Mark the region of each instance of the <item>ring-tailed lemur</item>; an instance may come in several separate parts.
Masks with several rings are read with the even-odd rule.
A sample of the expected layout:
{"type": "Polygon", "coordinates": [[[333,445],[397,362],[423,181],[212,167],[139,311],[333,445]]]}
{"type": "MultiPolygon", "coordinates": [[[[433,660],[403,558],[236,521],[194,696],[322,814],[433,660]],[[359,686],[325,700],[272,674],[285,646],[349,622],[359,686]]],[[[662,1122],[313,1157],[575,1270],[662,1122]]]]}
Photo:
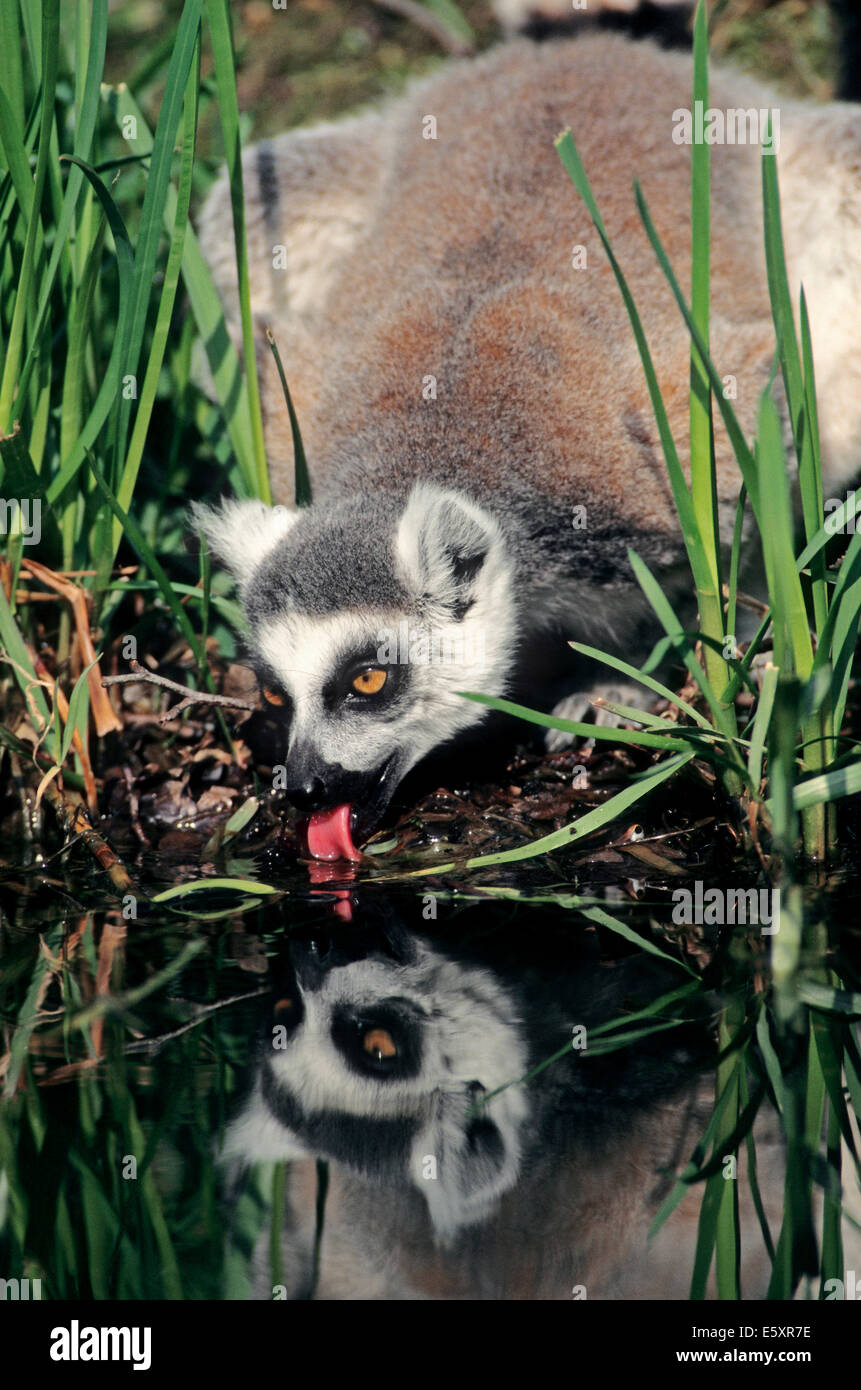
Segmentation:
{"type": "MultiPolygon", "coordinates": [[[[311,851],[327,858],[346,853],[380,821],[399,782],[427,754],[479,725],[487,710],[458,692],[520,693],[548,708],[564,681],[562,711],[576,719],[589,705],[567,644],[571,638],[633,656],[646,610],[626,555],[632,546],[671,590],[684,553],[644,375],[621,296],[594,229],[554,150],[554,137],[570,125],[647,334],[675,439],[684,457],[688,426],[689,339],[635,210],[631,180],[637,176],[680,284],[689,284],[690,147],[682,141],[692,82],[690,56],[600,33],[541,46],[517,39],[477,59],[450,63],[379,109],[261,143],[245,153],[244,167],[251,301],[259,336],[266,439],[278,508],[241,500],[195,514],[211,544],[239,581],[260,683],[289,728],[288,791],[296,805],[312,812],[311,851]],[[290,421],[263,334],[271,326],[284,359],[311,466],[314,505],[295,510],[290,421]]],[[[774,110],[789,281],[794,295],[803,281],[811,314],[826,488],[837,489],[858,469],[861,432],[861,114],[856,106],[785,101],[759,83],[716,66],[711,75],[710,107],[740,113],[742,137],[774,110]]],[[[762,235],[759,144],[712,145],[711,343],[713,356],[748,436],[775,358],[762,235]]],[[[238,309],[228,184],[221,178],[201,214],[201,240],[238,342],[238,309]]],[[[734,515],[740,479],[720,420],[716,424],[719,514],[725,540],[734,515]]]]}

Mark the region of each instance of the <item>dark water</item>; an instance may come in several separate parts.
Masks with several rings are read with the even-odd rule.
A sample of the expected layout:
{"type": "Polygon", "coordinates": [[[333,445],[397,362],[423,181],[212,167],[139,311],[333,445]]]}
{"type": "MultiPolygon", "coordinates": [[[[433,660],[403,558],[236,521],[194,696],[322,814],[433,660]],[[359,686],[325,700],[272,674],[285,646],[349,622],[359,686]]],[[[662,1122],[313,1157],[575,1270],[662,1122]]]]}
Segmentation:
{"type": "Polygon", "coordinates": [[[247,843],[218,871],[262,879],[284,891],[269,901],[216,890],[148,907],[160,888],[201,874],[199,863],[150,852],[130,861],[140,895],[124,906],[80,853],[5,871],[0,889],[4,1099],[0,1121],[0,1274],[42,1281],[42,1296],[106,1299],[667,1299],[715,1289],[715,1261],[695,1258],[702,1211],[737,1248],[716,1270],[723,1296],[780,1296],[763,1228],[792,1251],[787,1277],[802,1296],[825,1296],[825,1278],[858,1267],[857,1234],[844,1218],[841,1248],[839,1200],[859,1216],[858,1189],[845,1141],[842,1170],[838,1094],[857,1104],[858,880],[847,868],[806,876],[804,937],[796,967],[778,999],[768,962],[787,922],[680,922],[673,891],[697,889],[762,886],[754,871],[712,872],[719,830],[690,831],[701,859],[679,864],[660,825],[645,823],[645,836],[563,851],[538,865],[402,877],[462,852],[427,835],[420,850],[380,856],[351,879],[317,869],[247,843]],[[691,1158],[706,1171],[676,1204],[677,1180],[691,1158]],[[673,1206],[651,1242],[650,1225],[673,1206]]]}

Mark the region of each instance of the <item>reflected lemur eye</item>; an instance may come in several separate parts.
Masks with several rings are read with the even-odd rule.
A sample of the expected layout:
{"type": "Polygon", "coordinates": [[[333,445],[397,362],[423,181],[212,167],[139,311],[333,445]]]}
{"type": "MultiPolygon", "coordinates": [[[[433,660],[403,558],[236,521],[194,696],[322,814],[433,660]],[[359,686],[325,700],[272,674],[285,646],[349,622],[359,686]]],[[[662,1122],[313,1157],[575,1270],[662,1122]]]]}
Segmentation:
{"type": "Polygon", "coordinates": [[[266,701],[272,705],[277,706],[283,706],[285,702],[284,697],[274,690],[268,687],[264,686],[262,692],[266,701]]]}
{"type": "Polygon", "coordinates": [[[362,695],[377,695],[384,687],[388,678],[387,673],[384,669],[376,667],[370,667],[365,670],[352,681],[352,689],[362,695]]]}
{"type": "Polygon", "coordinates": [[[374,1028],[365,1033],[362,1040],[362,1046],[364,1051],[379,1061],[396,1056],[398,1050],[389,1032],[381,1028],[374,1028]]]}

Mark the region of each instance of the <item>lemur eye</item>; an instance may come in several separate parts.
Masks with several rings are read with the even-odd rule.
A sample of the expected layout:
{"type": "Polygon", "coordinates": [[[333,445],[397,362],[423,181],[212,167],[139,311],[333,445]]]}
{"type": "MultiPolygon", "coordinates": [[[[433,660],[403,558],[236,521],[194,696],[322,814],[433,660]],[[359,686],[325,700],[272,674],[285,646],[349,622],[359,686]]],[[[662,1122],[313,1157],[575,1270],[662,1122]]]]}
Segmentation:
{"type": "Polygon", "coordinates": [[[276,690],[263,686],[263,693],[265,700],[272,705],[277,706],[283,706],[285,702],[283,697],[276,690]]]}
{"type": "Polygon", "coordinates": [[[352,681],[352,689],[361,695],[377,695],[384,687],[388,678],[387,672],[382,668],[370,667],[365,670],[352,681]]]}
{"type": "Polygon", "coordinates": [[[398,1050],[390,1034],[387,1030],[380,1028],[374,1028],[365,1033],[362,1040],[363,1050],[378,1061],[397,1056],[398,1050]]]}

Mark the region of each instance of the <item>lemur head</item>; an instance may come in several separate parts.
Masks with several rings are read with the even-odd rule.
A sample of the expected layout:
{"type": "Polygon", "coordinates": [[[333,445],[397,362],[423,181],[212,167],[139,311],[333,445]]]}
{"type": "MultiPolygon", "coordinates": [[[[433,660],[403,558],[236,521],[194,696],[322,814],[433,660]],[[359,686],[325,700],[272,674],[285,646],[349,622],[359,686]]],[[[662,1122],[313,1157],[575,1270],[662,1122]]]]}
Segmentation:
{"type": "Polygon", "coordinates": [[[510,672],[516,629],[513,571],[501,529],[493,517],[463,493],[418,483],[407,497],[358,496],[297,511],[250,501],[227,501],[218,508],[194,507],[193,520],[239,582],[249,633],[251,658],[266,698],[288,724],[287,794],[299,810],[314,814],[349,806],[353,832],[359,839],[375,828],[403,776],[428,753],[482,720],[487,708],[460,696],[459,690],[502,695],[510,672]]]}
{"type": "Polygon", "coordinates": [[[490,969],[452,959],[430,941],[398,932],[371,950],[352,932],[290,939],[289,955],[257,1062],[252,1093],[228,1129],[222,1152],[224,1159],[242,1163],[314,1157],[331,1158],[370,1185],[411,1189],[424,1199],[438,1241],[443,1242],[486,1217],[519,1177],[530,1101],[519,1081],[527,1070],[528,1044],[516,1001],[490,969]]]}

